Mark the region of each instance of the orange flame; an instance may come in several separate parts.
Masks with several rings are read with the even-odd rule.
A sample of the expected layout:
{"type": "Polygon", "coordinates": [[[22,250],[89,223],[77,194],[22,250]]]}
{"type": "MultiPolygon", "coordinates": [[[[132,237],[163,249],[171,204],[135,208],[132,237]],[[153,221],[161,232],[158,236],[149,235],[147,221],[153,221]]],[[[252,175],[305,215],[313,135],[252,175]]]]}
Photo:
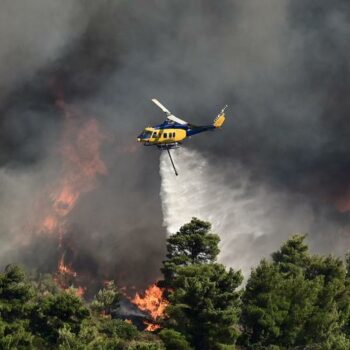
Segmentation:
{"type": "Polygon", "coordinates": [[[51,205],[46,209],[46,213],[39,226],[39,231],[43,232],[63,234],[64,218],[72,211],[82,194],[90,191],[94,189],[97,176],[107,174],[107,169],[100,157],[100,149],[103,141],[106,137],[100,132],[97,121],[93,118],[81,123],[80,113],[62,101],[57,102],[59,108],[63,110],[65,117],[65,121],[63,133],[59,150],[62,156],[63,164],[62,172],[59,183],[50,192],[51,205]]]}
{"type": "MultiPolygon", "coordinates": [[[[65,249],[62,247],[63,237],[67,232],[68,217],[77,204],[82,195],[94,189],[98,175],[103,175],[107,174],[107,169],[104,163],[100,157],[100,151],[103,141],[106,137],[101,133],[97,121],[92,117],[88,119],[79,112],[62,100],[56,102],[57,107],[63,111],[65,120],[64,119],[63,131],[58,150],[62,160],[61,172],[58,175],[58,179],[55,184],[45,192],[37,210],[40,216],[37,221],[36,232],[44,233],[55,234],[59,237],[61,256],[57,265],[57,272],[55,278],[56,282],[61,288],[66,289],[73,285],[77,277],[77,272],[75,272],[71,264],[64,261],[65,249]]],[[[85,292],[85,288],[79,286],[74,292],[79,296],[83,296],[85,292]]]]}
{"type": "Polygon", "coordinates": [[[45,231],[51,232],[58,228],[58,221],[56,217],[52,216],[47,216],[43,221],[41,225],[42,230],[45,231]]]}
{"type": "MultiPolygon", "coordinates": [[[[154,284],[147,288],[143,296],[137,293],[135,297],[131,300],[140,310],[145,311],[150,314],[150,315],[155,322],[159,318],[164,316],[165,310],[168,305],[168,301],[164,297],[164,289],[159,288],[156,284],[154,284]]],[[[147,326],[146,330],[150,331],[154,331],[161,327],[157,324],[144,321],[147,326]]]]}
{"type": "Polygon", "coordinates": [[[59,262],[58,269],[58,273],[65,275],[71,276],[74,277],[78,276],[77,275],[77,273],[72,269],[64,263],[64,256],[62,256],[59,262]]]}
{"type": "Polygon", "coordinates": [[[76,288],[71,288],[71,284],[72,280],[76,278],[78,274],[69,266],[64,262],[64,256],[63,254],[59,261],[57,269],[57,272],[54,279],[58,286],[63,289],[69,292],[73,292],[76,295],[81,298],[84,296],[85,292],[86,289],[80,286],[76,288]]]}
{"type": "Polygon", "coordinates": [[[81,298],[84,296],[86,288],[79,286],[75,291],[77,296],[81,298]]]}
{"type": "Polygon", "coordinates": [[[159,329],[160,329],[160,325],[158,324],[151,323],[147,321],[144,321],[144,323],[147,327],[145,329],[146,331],[153,332],[159,329]]]}

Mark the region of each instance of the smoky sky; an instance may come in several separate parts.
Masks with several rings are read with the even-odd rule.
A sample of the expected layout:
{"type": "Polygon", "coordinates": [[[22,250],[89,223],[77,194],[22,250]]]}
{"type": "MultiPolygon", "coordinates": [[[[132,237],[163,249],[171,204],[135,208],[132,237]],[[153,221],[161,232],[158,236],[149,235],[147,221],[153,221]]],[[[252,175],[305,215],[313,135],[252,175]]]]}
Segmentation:
{"type": "Polygon", "coordinates": [[[238,163],[254,185],[264,184],[286,196],[301,196],[323,223],[330,221],[343,228],[348,225],[349,216],[345,210],[349,188],[349,68],[349,6],[346,1],[300,1],[284,0],[214,1],[106,0],[95,2],[86,0],[61,2],[37,0],[25,3],[15,0],[4,0],[0,6],[0,176],[1,260],[3,264],[19,260],[39,269],[53,270],[57,260],[56,241],[26,233],[26,223],[34,216],[32,203],[38,195],[60,177],[60,158],[57,150],[64,123],[62,113],[57,106],[57,100],[61,99],[80,111],[81,122],[93,116],[107,136],[102,148],[102,157],[108,170],[108,175],[98,177],[95,188],[82,196],[69,217],[72,261],[80,271],[90,270],[93,276],[114,277],[129,285],[142,286],[159,277],[159,268],[164,255],[166,234],[161,209],[159,165],[159,152],[135,144],[136,136],[145,126],[162,121],[163,115],[149,100],[155,96],[176,115],[196,124],[210,123],[225,103],[229,105],[227,122],[219,133],[193,137],[185,146],[204,154],[207,161],[222,172],[222,181],[229,184],[238,163]]]}

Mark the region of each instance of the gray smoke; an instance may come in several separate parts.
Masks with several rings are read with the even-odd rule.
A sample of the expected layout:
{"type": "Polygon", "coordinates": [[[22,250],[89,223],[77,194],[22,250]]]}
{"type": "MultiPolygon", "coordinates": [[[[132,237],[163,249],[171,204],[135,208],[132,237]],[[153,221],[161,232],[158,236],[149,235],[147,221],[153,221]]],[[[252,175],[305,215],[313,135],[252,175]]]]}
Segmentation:
{"type": "Polygon", "coordinates": [[[33,0],[29,2],[5,0],[1,2],[0,23],[0,59],[1,63],[0,74],[1,78],[0,87],[0,102],[3,102],[5,97],[15,89],[21,86],[24,81],[34,78],[38,71],[51,64],[71,45],[80,37],[85,28],[85,21],[82,15],[82,6],[77,2],[73,2],[65,0],[58,3],[52,0],[33,0]]]}
{"type": "Polygon", "coordinates": [[[91,278],[117,278],[127,285],[143,286],[159,277],[159,268],[164,255],[166,231],[172,231],[195,214],[212,222],[222,236],[222,260],[248,270],[248,265],[271,251],[292,232],[308,230],[314,250],[341,253],[347,248],[349,215],[346,211],[348,205],[350,164],[347,155],[350,144],[348,118],[350,107],[347,96],[349,91],[349,6],[345,0],[331,1],[252,0],[246,1],[224,0],[217,2],[207,0],[179,1],[142,0],[124,1],[36,1],[26,2],[7,0],[0,3],[0,58],[2,64],[0,70],[0,206],[1,264],[20,260],[31,266],[54,271],[57,263],[57,240],[28,231],[37,214],[36,200],[49,188],[59,181],[61,174],[61,159],[57,150],[64,125],[63,112],[56,106],[59,99],[79,110],[82,124],[93,115],[107,137],[101,150],[109,175],[97,177],[94,189],[83,194],[67,221],[70,229],[66,244],[71,251],[71,262],[80,272],[90,271],[91,278]],[[197,124],[210,122],[225,103],[230,105],[227,122],[221,132],[196,137],[186,144],[187,149],[177,155],[181,176],[176,180],[162,159],[162,178],[159,174],[158,151],[135,146],[135,137],[145,125],[159,122],[163,116],[148,100],[155,96],[176,115],[197,124]],[[192,187],[198,188],[198,197],[190,193],[192,187]],[[176,187],[181,188],[182,197],[176,195],[176,187]],[[203,171],[198,173],[196,167],[203,163],[203,171]],[[163,227],[162,206],[167,227],[163,227]],[[161,180],[162,189],[161,204],[159,196],[161,180]]]}
{"type": "MultiPolygon", "coordinates": [[[[327,2],[249,1],[240,4],[236,3],[235,19],[224,25],[224,32],[216,40],[221,54],[229,59],[218,60],[221,64],[218,70],[208,69],[206,73],[212,76],[209,85],[218,79],[215,95],[222,104],[231,103],[227,123],[220,133],[192,140],[190,147],[201,151],[176,152],[181,178],[171,178],[166,159],[161,160],[162,190],[164,221],[169,233],[175,232],[183,221],[187,221],[194,215],[212,222],[214,229],[222,236],[221,260],[231,266],[241,268],[247,272],[262,256],[266,256],[291,234],[297,232],[309,233],[309,240],[313,249],[317,252],[343,254],[349,248],[349,202],[348,197],[349,179],[349,164],[346,160],[345,150],[350,148],[347,116],[350,110],[345,94],[349,89],[348,73],[349,69],[348,43],[346,38],[349,34],[349,5],[340,1],[329,6],[327,2]]],[[[205,92],[208,85],[202,82],[200,92],[205,92]]],[[[204,104],[212,99],[205,95],[204,104]]],[[[216,111],[211,110],[212,117],[216,111]]]]}

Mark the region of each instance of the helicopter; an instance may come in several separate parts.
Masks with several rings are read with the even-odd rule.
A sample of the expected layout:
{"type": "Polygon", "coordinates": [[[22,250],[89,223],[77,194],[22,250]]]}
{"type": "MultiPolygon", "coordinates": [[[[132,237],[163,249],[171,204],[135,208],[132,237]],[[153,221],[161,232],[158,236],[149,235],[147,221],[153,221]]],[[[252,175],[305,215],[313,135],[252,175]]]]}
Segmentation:
{"type": "Polygon", "coordinates": [[[141,134],[137,136],[137,141],[141,143],[145,146],[156,146],[161,150],[166,150],[170,158],[176,177],[178,173],[171,155],[170,150],[171,149],[179,148],[185,139],[197,134],[210,130],[214,130],[220,128],[223,124],[225,120],[225,110],[228,106],[226,105],[210,125],[197,126],[189,123],[175,116],[163,105],[157,99],[153,98],[152,102],[158,106],[166,115],[165,121],[159,125],[146,127],[141,134]]]}

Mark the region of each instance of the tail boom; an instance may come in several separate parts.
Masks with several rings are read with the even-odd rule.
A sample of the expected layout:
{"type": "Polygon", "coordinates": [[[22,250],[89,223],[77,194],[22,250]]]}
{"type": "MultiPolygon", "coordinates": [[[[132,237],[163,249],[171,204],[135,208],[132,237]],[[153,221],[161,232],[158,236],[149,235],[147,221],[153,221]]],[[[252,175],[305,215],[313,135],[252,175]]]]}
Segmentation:
{"type": "Polygon", "coordinates": [[[204,126],[199,126],[191,128],[188,130],[187,131],[187,136],[191,136],[210,130],[214,130],[220,128],[224,123],[226,118],[225,113],[225,109],[227,108],[227,104],[221,111],[218,115],[214,120],[212,124],[204,126]]]}

